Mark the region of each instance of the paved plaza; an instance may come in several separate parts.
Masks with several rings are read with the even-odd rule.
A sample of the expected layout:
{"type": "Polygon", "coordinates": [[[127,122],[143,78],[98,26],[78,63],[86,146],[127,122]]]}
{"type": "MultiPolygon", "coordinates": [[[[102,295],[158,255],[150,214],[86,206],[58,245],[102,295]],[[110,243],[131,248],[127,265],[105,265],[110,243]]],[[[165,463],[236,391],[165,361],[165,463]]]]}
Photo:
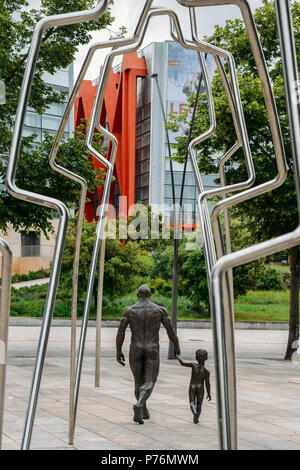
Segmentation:
{"type": "MultiPolygon", "coordinates": [[[[119,365],[115,359],[115,328],[102,328],[101,388],[94,389],[94,370],[95,328],[89,328],[87,338],[74,447],[68,445],[68,407],[70,327],[52,327],[35,422],[31,449],[70,449],[123,450],[144,449],[148,450],[189,449],[217,449],[216,406],[212,335],[211,330],[197,329],[178,329],[183,359],[193,359],[195,350],[199,348],[207,349],[209,356],[206,366],[211,372],[212,402],[204,401],[202,414],[198,425],[193,424],[188,402],[188,387],[191,369],[181,367],[177,361],[167,361],[168,340],[163,327],[161,331],[161,364],[158,382],[148,403],[151,419],[141,426],[132,422],[132,406],[135,401],[133,391],[133,380],[128,364],[129,331],[127,332],[124,347],[126,367],[119,365]]],[[[283,362],[288,331],[274,331],[236,330],[239,449],[300,449],[300,365],[283,362]]],[[[19,449],[40,327],[11,327],[9,334],[9,356],[8,360],[3,449],[19,449]]]]}

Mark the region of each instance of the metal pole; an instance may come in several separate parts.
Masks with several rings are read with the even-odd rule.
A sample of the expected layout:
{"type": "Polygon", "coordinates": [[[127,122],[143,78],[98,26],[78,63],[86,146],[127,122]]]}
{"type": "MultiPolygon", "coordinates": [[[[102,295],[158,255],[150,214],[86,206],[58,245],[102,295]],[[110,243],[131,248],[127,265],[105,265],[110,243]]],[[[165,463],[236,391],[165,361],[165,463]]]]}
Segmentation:
{"type": "MultiPolygon", "coordinates": [[[[174,212],[173,214],[174,236],[174,254],[172,276],[172,300],[171,321],[173,328],[176,333],[177,330],[177,303],[178,281],[177,257],[178,253],[178,237],[180,225],[180,218],[177,218],[176,211],[176,204],[175,189],[171,147],[169,136],[169,131],[165,129],[169,159],[171,178],[172,189],[173,207],[174,212]]],[[[164,106],[162,95],[158,81],[158,74],[156,73],[151,75],[155,80],[158,92],[160,105],[164,123],[165,127],[167,123],[167,118],[164,106]]],[[[168,359],[175,359],[174,347],[172,342],[169,339],[168,359]]]]}
{"type": "Polygon", "coordinates": [[[72,287],[71,316],[71,341],[70,364],[70,387],[69,410],[69,444],[73,445],[74,425],[73,419],[74,413],[74,393],[75,381],[76,359],[76,331],[77,313],[78,291],[79,264],[80,254],[80,248],[82,232],[82,228],[87,187],[81,189],[79,207],[77,217],[76,230],[74,254],[73,264],[72,287]]]}
{"type": "Polygon", "coordinates": [[[298,206],[300,211],[300,187],[298,177],[299,173],[300,151],[300,106],[299,89],[300,85],[295,41],[294,37],[290,7],[290,2],[287,0],[274,0],[275,5],[282,60],[286,97],[287,108],[289,121],[291,143],[296,169],[296,186],[298,206]]]}
{"type": "Polygon", "coordinates": [[[55,302],[62,257],[65,240],[68,221],[68,211],[65,205],[59,200],[42,195],[20,189],[16,185],[15,180],[25,114],[31,88],[34,73],[43,34],[45,30],[51,27],[64,26],[97,19],[104,14],[108,5],[108,0],[102,0],[94,9],[85,11],[75,12],[52,16],[44,18],[37,23],[34,31],[28,56],[16,116],[6,178],[7,189],[12,196],[33,203],[48,207],[55,210],[59,213],[59,225],[56,240],[55,249],[49,283],[36,359],[35,367],[25,422],[24,432],[22,442],[22,449],[28,449],[30,445],[31,436],[45,357],[55,302]]]}
{"type": "Polygon", "coordinates": [[[2,254],[2,269],[0,311],[0,451],[2,447],[2,438],[3,428],[4,412],[5,390],[6,367],[7,359],[8,328],[9,321],[10,299],[11,282],[12,260],[12,253],[8,244],[2,239],[0,239],[0,250],[2,254]]]}
{"type": "Polygon", "coordinates": [[[100,387],[100,366],[101,356],[100,358],[101,352],[101,334],[102,312],[103,290],[104,273],[105,255],[105,246],[106,242],[105,238],[103,238],[100,249],[99,275],[98,284],[97,308],[96,327],[96,339],[95,372],[95,387],[100,387]]]}
{"type": "MultiPolygon", "coordinates": [[[[76,95],[74,92],[78,87],[79,80],[77,78],[77,82],[71,95],[54,142],[52,148],[49,159],[50,165],[57,172],[74,181],[79,183],[81,187],[76,226],[76,230],[73,265],[72,286],[71,315],[71,341],[70,364],[70,385],[69,408],[69,444],[73,444],[72,438],[74,425],[73,421],[74,411],[74,394],[75,378],[76,356],[76,330],[77,312],[78,290],[78,284],[79,264],[82,229],[87,190],[87,183],[82,177],[62,167],[56,163],[57,152],[64,132],[65,127],[71,111],[76,95]]],[[[83,68],[85,70],[90,62],[90,58],[88,55],[83,68]]]]}

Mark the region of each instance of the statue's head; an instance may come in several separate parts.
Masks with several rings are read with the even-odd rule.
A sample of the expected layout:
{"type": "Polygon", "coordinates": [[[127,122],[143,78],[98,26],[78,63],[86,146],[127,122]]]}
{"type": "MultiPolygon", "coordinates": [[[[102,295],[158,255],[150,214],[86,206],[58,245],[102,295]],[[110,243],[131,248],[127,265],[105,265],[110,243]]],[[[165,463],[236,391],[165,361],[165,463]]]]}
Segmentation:
{"type": "Polygon", "coordinates": [[[202,349],[198,349],[195,354],[196,360],[199,362],[205,362],[207,360],[208,356],[208,354],[206,350],[202,349]]]}
{"type": "Polygon", "coordinates": [[[145,285],[141,285],[138,290],[137,295],[138,298],[141,299],[146,299],[150,298],[151,294],[151,290],[150,290],[149,286],[145,285]]]}

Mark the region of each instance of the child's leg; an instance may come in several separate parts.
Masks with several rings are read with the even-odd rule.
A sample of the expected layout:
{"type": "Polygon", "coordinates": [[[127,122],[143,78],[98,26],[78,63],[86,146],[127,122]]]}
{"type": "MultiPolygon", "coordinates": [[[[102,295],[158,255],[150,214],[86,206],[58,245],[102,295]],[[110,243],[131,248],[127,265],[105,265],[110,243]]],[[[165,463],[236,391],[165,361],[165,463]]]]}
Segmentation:
{"type": "Polygon", "coordinates": [[[195,391],[193,387],[189,387],[189,401],[191,410],[194,416],[197,412],[196,405],[196,395],[195,391]]]}
{"type": "Polygon", "coordinates": [[[201,389],[196,391],[196,412],[194,422],[197,424],[199,422],[199,418],[201,413],[202,405],[204,396],[204,392],[203,388],[201,389]]]}

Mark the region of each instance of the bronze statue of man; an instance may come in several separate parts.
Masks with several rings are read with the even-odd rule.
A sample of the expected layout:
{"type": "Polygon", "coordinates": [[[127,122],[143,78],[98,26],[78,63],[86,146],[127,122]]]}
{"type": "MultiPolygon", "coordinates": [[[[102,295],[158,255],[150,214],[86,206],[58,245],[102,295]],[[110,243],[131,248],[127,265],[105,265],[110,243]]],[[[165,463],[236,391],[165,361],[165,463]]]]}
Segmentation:
{"type": "Polygon", "coordinates": [[[150,415],[146,405],[146,403],[152,392],[158,376],[159,370],[159,333],[161,322],[165,328],[170,339],[174,343],[175,354],[180,355],[180,350],[178,338],[172,326],[166,309],[156,304],[150,302],[151,290],[146,284],[139,287],[137,295],[140,300],[135,304],[126,308],[123,312],[116,338],[116,356],[117,360],[121,365],[125,366],[125,358],[122,352],[122,346],[124,341],[126,328],[129,324],[131,331],[131,340],[129,356],[129,364],[134,377],[135,387],[135,396],[138,402],[133,406],[134,414],[133,420],[137,423],[144,424],[143,419],[149,419],[150,415]]]}

